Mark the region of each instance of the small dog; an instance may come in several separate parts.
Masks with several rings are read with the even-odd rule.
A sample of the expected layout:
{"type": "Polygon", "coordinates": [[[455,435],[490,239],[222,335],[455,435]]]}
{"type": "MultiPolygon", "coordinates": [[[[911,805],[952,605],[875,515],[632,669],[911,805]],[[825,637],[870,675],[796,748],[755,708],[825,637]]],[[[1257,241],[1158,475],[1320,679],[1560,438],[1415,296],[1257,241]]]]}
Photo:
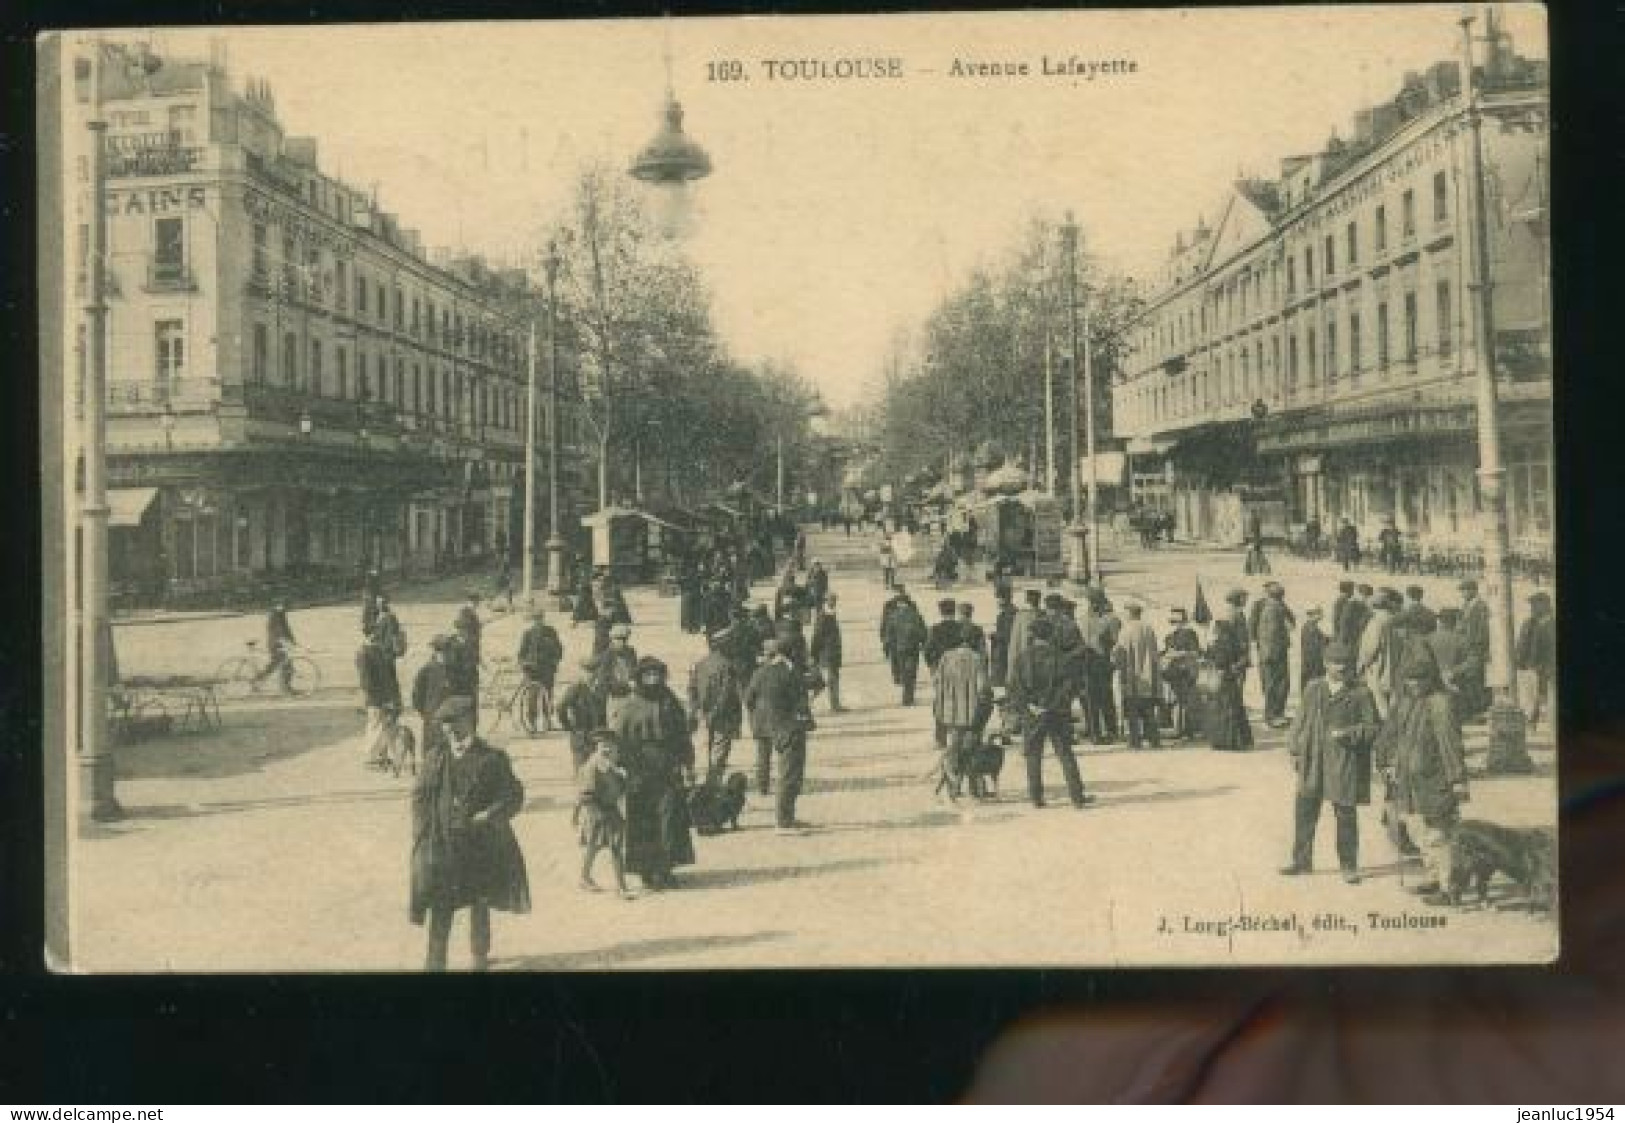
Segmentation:
{"type": "Polygon", "coordinates": [[[700,835],[716,835],[725,829],[739,830],[739,817],[745,807],[749,785],[745,772],[736,771],[720,782],[713,778],[694,786],[689,795],[690,818],[700,835]]]}
{"type": "Polygon", "coordinates": [[[997,733],[973,747],[962,762],[972,795],[979,799],[992,799],[998,793],[999,781],[1010,739],[1005,734],[997,733]]]}
{"type": "Polygon", "coordinates": [[[1554,904],[1557,878],[1555,834],[1549,827],[1513,828],[1478,820],[1464,820],[1456,825],[1450,840],[1451,873],[1448,894],[1452,904],[1459,905],[1468,886],[1475,886],[1480,905],[1487,903],[1489,882],[1496,873],[1502,873],[1521,888],[1529,909],[1550,911],[1554,904]]]}

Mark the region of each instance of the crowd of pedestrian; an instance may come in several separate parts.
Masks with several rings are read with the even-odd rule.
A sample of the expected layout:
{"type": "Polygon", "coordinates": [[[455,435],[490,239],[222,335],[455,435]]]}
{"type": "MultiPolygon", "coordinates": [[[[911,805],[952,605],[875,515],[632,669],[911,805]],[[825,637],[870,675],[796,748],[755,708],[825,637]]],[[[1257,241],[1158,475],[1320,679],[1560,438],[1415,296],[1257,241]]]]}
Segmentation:
{"type": "MultiPolygon", "coordinates": [[[[1338,865],[1346,881],[1359,881],[1359,808],[1380,797],[1395,843],[1426,871],[1416,890],[1431,904],[1448,900],[1451,827],[1468,793],[1460,730],[1488,707],[1489,611],[1471,580],[1460,583],[1461,604],[1434,609],[1418,585],[1399,590],[1343,580],[1331,605],[1295,612],[1280,581],[1266,580],[1258,597],[1234,588],[1211,619],[1199,585],[1195,609],[1173,608],[1160,628],[1139,600],[1116,604],[1101,584],[1086,584],[1078,598],[995,578],[996,611],[984,629],[971,602],[942,595],[930,625],[897,574],[897,553],[883,533],[879,556],[888,592],[877,635],[901,706],[916,705],[922,664],[930,680],[938,796],[951,805],[993,794],[978,763],[990,744],[1018,743],[1031,805],[1048,806],[1043,758],[1055,757],[1068,801],[1080,810],[1092,804],[1076,749],[1081,742],[1139,750],[1200,741],[1220,752],[1248,751],[1256,745],[1245,697],[1248,675],[1257,668],[1264,726],[1283,731],[1295,774],[1292,848],[1283,875],[1310,873],[1322,803],[1332,803],[1338,865]]],[[[705,637],[706,653],[688,670],[680,696],[664,660],[638,650],[624,593],[601,573],[577,580],[570,620],[594,627],[591,650],[554,700],[565,648],[542,608],[532,608],[516,658],[532,691],[532,729],[566,733],[578,792],[572,823],[581,849],[580,888],[597,892],[594,865],[607,852],[618,893],[628,899],[678,886],[678,871],[697,862],[693,833],[717,827],[696,817],[733,778],[771,800],[777,830],[798,835],[810,825],[798,815],[818,694],[841,713],[842,627],[829,573],[799,538],[790,542],[769,603],[749,603],[753,564],[748,552],[728,547],[684,567],[678,582],[680,625],[705,637]],[[753,771],[730,772],[734,746],[748,734],[754,742],[753,771]]],[[[474,964],[489,962],[490,911],[528,908],[524,862],[508,823],[524,801],[506,754],[477,737],[483,628],[478,594],[471,593],[415,678],[409,700],[423,727],[424,763],[413,792],[412,919],[429,926],[428,967],[443,968],[452,914],[469,909],[474,964]]],[[[364,739],[371,760],[402,703],[395,667],[407,648],[405,632],[381,589],[368,585],[356,663],[368,719],[364,739]]],[[[1537,592],[1517,642],[1515,657],[1540,683],[1531,720],[1538,722],[1556,662],[1550,597],[1537,592]]],[[[284,616],[267,627],[291,634],[284,616]]]]}

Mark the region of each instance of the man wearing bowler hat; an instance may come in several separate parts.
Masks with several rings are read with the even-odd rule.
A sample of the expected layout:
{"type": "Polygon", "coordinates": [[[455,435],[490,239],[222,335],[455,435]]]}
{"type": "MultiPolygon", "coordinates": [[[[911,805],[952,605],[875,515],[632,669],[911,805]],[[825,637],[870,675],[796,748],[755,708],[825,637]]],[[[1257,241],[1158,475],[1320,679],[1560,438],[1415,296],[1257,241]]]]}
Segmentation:
{"type": "Polygon", "coordinates": [[[1359,882],[1357,806],[1370,802],[1372,762],[1371,750],[1382,724],[1371,690],[1354,675],[1353,654],[1341,643],[1333,643],[1325,652],[1326,675],[1304,686],[1301,705],[1287,740],[1297,778],[1292,858],[1280,872],[1287,876],[1311,873],[1313,844],[1322,802],[1331,802],[1335,814],[1337,856],[1344,881],[1353,884],[1359,882]]]}

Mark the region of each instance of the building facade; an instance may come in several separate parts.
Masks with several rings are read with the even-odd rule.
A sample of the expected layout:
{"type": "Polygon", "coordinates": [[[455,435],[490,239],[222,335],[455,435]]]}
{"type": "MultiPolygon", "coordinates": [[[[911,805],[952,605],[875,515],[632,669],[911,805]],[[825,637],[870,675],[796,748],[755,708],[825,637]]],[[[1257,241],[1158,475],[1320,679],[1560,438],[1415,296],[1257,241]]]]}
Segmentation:
{"type": "MultiPolygon", "coordinates": [[[[1201,539],[1239,541],[1246,508],[1271,511],[1282,533],[1316,518],[1328,532],[1348,517],[1368,542],[1389,518],[1406,534],[1439,550],[1480,542],[1477,486],[1474,218],[1466,206],[1471,142],[1457,63],[1443,62],[1408,78],[1394,99],[1358,112],[1348,141],[1334,134],[1319,153],[1284,159],[1278,178],[1236,182],[1215,224],[1179,234],[1165,270],[1130,330],[1125,367],[1113,389],[1117,433],[1127,438],[1136,497],[1174,511],[1184,534],[1201,539]]],[[[1494,24],[1479,80],[1496,357],[1512,532],[1517,553],[1550,557],[1552,537],[1551,372],[1547,222],[1547,78],[1545,65],[1520,58],[1494,24]]]]}
{"type": "MultiPolygon", "coordinates": [[[[116,595],[127,602],[166,599],[272,575],[345,574],[369,568],[402,575],[448,569],[517,549],[521,533],[528,334],[533,319],[545,333],[544,297],[520,271],[495,271],[478,259],[425,251],[420,238],[364,192],[321,170],[314,139],[285,136],[269,88],[253,82],[238,90],[219,61],[159,60],[149,68],[119,64],[124,52],[110,47],[101,68],[100,111],[106,127],[108,463],[112,513],[110,566],[116,595]]],[[[87,147],[73,161],[78,217],[74,305],[83,303],[88,276],[86,208],[92,205],[87,147]]],[[[577,413],[560,410],[561,461],[576,464],[577,413]]],[[[546,455],[538,455],[538,525],[546,527],[546,455]]],[[[538,441],[551,432],[545,393],[539,395],[538,441]]],[[[561,474],[561,492],[579,496],[579,479],[561,474]]],[[[81,380],[86,356],[82,327],[77,351],[81,380]]],[[[546,387],[544,335],[539,380],[546,387]]]]}

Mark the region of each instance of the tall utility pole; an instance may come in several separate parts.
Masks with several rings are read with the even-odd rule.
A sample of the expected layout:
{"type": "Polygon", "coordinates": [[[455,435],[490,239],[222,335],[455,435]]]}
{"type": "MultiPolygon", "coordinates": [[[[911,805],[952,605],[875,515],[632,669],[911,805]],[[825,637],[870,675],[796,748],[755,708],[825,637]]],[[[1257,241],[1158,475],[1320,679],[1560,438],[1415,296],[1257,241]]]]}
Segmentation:
{"type": "Polygon", "coordinates": [[[1517,679],[1511,658],[1514,647],[1514,596],[1508,573],[1510,542],[1504,470],[1500,447],[1500,426],[1493,315],[1493,284],[1485,203],[1481,118],[1474,76],[1472,26],[1474,17],[1462,18],[1462,92],[1468,129],[1467,217],[1471,224],[1473,265],[1469,275],[1477,306],[1474,322],[1474,346],[1478,356],[1477,421],[1480,461],[1478,475],[1484,522],[1485,597],[1491,617],[1488,677],[1493,699],[1490,711],[1490,740],[1486,767],[1492,772],[1529,771],[1532,766],[1526,750],[1525,720],[1518,702],[1517,679]]]}
{"type": "MultiPolygon", "coordinates": [[[[1079,497],[1078,384],[1080,357],[1085,355],[1080,330],[1077,267],[1077,255],[1079,228],[1069,211],[1061,230],[1063,245],[1067,257],[1068,305],[1071,348],[1069,429],[1071,436],[1068,470],[1069,490],[1072,507],[1072,520],[1069,530],[1073,545],[1070,560],[1070,579],[1082,584],[1090,579],[1089,530],[1084,520],[1079,497]]],[[[1091,487],[1090,501],[1092,518],[1094,495],[1091,487]]],[[[1092,455],[1092,433],[1088,438],[1092,455]]],[[[1092,422],[1092,404],[1088,411],[1092,422]]]]}
{"type": "Polygon", "coordinates": [[[1056,463],[1054,403],[1053,340],[1053,329],[1050,320],[1052,308],[1048,285],[1044,285],[1044,306],[1042,316],[1044,337],[1043,346],[1045,396],[1044,400],[1045,418],[1045,493],[1053,498],[1056,491],[1055,467],[1056,463]]]}
{"type": "Polygon", "coordinates": [[[776,436],[776,503],[781,513],[784,508],[785,494],[785,471],[783,429],[776,436]]]}
{"type": "Polygon", "coordinates": [[[559,487],[559,392],[557,279],[561,264],[557,243],[550,242],[545,268],[548,308],[549,385],[548,438],[549,536],[546,547],[548,557],[547,591],[554,596],[562,594],[564,587],[564,546],[560,532],[559,487]]]}
{"type": "Polygon", "coordinates": [[[535,467],[537,400],[536,371],[536,331],[533,317],[527,335],[527,421],[525,433],[524,500],[521,595],[524,602],[528,605],[533,593],[535,526],[535,467]]]}
{"type": "Polygon", "coordinates": [[[82,419],[83,492],[80,508],[81,581],[78,638],[81,684],[78,759],[78,799],[82,820],[106,821],[123,814],[116,798],[108,716],[111,675],[111,642],[108,577],[108,534],[109,510],[106,489],[107,309],[105,277],[107,246],[105,139],[106,123],[102,117],[100,91],[103,44],[96,40],[90,47],[86,107],[89,154],[87,300],[84,308],[87,330],[87,360],[81,401],[82,419]]]}

